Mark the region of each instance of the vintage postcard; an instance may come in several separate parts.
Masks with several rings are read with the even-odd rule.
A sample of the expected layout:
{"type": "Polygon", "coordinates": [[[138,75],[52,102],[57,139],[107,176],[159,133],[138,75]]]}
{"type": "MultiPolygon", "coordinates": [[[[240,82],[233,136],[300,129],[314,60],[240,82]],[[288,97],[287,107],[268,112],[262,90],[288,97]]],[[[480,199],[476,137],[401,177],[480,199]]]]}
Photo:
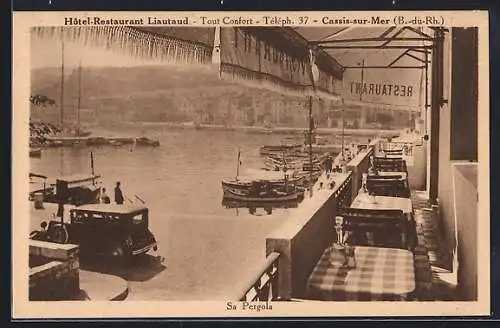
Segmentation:
{"type": "Polygon", "coordinates": [[[216,317],[456,316],[490,314],[489,194],[489,140],[488,13],[480,11],[458,12],[15,12],[13,18],[13,264],[13,318],[53,318],[216,317]]]}

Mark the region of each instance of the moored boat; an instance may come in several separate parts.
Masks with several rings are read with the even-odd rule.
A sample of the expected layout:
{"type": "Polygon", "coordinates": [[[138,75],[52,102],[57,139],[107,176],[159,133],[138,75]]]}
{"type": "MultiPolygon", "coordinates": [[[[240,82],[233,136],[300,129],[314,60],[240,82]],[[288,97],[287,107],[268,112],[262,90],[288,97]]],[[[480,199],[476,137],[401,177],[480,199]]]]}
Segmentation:
{"type": "Polygon", "coordinates": [[[65,204],[79,205],[84,204],[98,203],[100,194],[101,182],[101,175],[93,175],[77,174],[69,176],[64,176],[58,177],[51,181],[47,182],[47,178],[34,174],[30,174],[30,178],[37,177],[44,178],[43,187],[39,187],[33,180],[33,188],[30,188],[30,199],[35,199],[36,194],[43,194],[43,201],[49,203],[57,203],[61,202],[65,204]]]}
{"type": "Polygon", "coordinates": [[[239,176],[240,160],[240,150],[238,156],[236,178],[222,178],[222,185],[223,193],[225,199],[248,202],[256,202],[265,203],[270,202],[297,201],[303,197],[303,190],[296,186],[295,180],[297,180],[292,171],[279,172],[275,171],[257,170],[247,170],[246,175],[242,177],[239,176]]]}
{"type": "Polygon", "coordinates": [[[296,201],[303,197],[303,191],[292,184],[273,184],[272,182],[264,180],[254,180],[241,183],[237,181],[223,181],[223,186],[222,184],[225,199],[247,202],[251,202],[264,203],[273,202],[296,201]]]}
{"type": "Polygon", "coordinates": [[[271,203],[269,202],[263,202],[261,203],[257,202],[241,201],[227,198],[223,198],[222,205],[227,208],[234,208],[238,209],[243,208],[247,208],[251,210],[255,210],[259,208],[262,208],[268,212],[272,212],[272,209],[283,208],[294,208],[298,207],[299,200],[293,201],[276,201],[271,203]]]}
{"type": "Polygon", "coordinates": [[[310,159],[306,153],[299,153],[291,155],[285,155],[280,157],[273,155],[269,155],[265,157],[264,165],[267,170],[276,171],[282,171],[292,169],[295,171],[320,171],[326,155],[312,154],[310,159]]]}
{"type": "Polygon", "coordinates": [[[94,159],[92,151],[90,154],[91,164],[91,174],[75,174],[67,176],[61,176],[54,179],[50,179],[46,176],[33,173],[29,173],[30,183],[29,199],[37,201],[40,195],[43,202],[68,204],[77,205],[99,203],[102,183],[101,176],[94,173],[94,159]],[[34,179],[41,179],[37,181],[34,179]]]}
{"type": "Polygon", "coordinates": [[[261,155],[265,155],[280,154],[284,152],[287,153],[296,152],[300,152],[302,148],[302,144],[284,144],[282,145],[265,145],[260,148],[260,153],[261,155]]]}
{"type": "Polygon", "coordinates": [[[30,148],[29,153],[29,157],[31,157],[40,158],[42,154],[42,150],[39,148],[30,148]]]}
{"type": "Polygon", "coordinates": [[[160,142],[157,140],[150,139],[146,137],[138,137],[140,138],[135,138],[135,142],[137,145],[141,145],[148,146],[156,147],[160,146],[160,142]]]}

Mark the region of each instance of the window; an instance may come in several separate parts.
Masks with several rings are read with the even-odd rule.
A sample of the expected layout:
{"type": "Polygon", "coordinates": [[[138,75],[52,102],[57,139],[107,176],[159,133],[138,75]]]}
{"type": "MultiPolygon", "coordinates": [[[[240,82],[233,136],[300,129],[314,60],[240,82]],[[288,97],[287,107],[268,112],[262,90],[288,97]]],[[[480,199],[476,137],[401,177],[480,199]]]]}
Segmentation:
{"type": "Polygon", "coordinates": [[[143,214],[137,214],[133,216],[133,224],[139,224],[143,223],[143,214]]]}
{"type": "Polygon", "coordinates": [[[103,214],[97,213],[93,213],[92,216],[93,219],[100,220],[105,218],[103,214]]]}

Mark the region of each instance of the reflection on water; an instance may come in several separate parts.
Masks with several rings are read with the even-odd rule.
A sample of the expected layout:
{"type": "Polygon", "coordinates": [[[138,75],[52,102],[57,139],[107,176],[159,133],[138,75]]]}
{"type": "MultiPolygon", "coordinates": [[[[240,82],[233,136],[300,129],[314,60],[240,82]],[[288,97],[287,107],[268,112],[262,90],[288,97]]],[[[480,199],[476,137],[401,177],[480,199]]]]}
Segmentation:
{"type": "Polygon", "coordinates": [[[267,215],[272,215],[274,210],[281,209],[297,208],[299,204],[299,201],[295,201],[271,202],[249,202],[227,199],[229,198],[223,198],[222,202],[222,206],[228,209],[236,209],[235,213],[239,216],[240,212],[239,208],[240,209],[247,209],[247,213],[251,215],[258,216],[262,216],[263,212],[267,215]]]}
{"type": "MultiPolygon", "coordinates": [[[[77,173],[91,173],[90,164],[90,151],[94,153],[95,174],[101,174],[106,188],[111,197],[115,182],[120,181],[127,202],[134,202],[137,196],[145,201],[153,215],[168,216],[202,215],[207,217],[216,216],[234,217],[236,212],[221,205],[222,193],[221,182],[222,177],[233,177],[236,173],[238,148],[241,148],[241,174],[246,169],[264,168],[264,160],[259,154],[259,148],[264,144],[280,143],[284,136],[269,134],[250,134],[242,132],[232,131],[182,129],[149,128],[147,136],[160,140],[161,147],[137,147],[132,150],[129,146],[113,147],[84,147],[80,146],[49,149],[44,150],[41,158],[31,158],[31,172],[42,174],[52,177],[77,173]]],[[[127,131],[120,130],[120,134],[141,135],[142,128],[132,128],[127,131]]],[[[287,211],[287,206],[273,207],[272,215],[287,211]]],[[[245,215],[252,217],[248,211],[243,215],[240,210],[239,216],[245,215]]]]}

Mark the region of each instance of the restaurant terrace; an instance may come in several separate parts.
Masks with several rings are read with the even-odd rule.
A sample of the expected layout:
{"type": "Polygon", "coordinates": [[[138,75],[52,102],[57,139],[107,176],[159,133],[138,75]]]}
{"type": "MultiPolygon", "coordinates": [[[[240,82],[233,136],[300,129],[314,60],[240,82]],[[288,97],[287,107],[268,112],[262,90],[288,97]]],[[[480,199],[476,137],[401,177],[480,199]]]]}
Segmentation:
{"type": "Polygon", "coordinates": [[[332,110],[340,113],[355,112],[359,128],[363,128],[371,109],[382,109],[392,114],[401,112],[414,120],[415,127],[390,138],[374,136],[370,143],[348,155],[343,149],[335,160],[342,172],[323,174],[285,224],[268,236],[261,266],[249,268],[254,278],[236,285],[228,300],[273,300],[303,302],[314,301],[370,300],[440,301],[447,300],[476,301],[478,295],[478,28],[351,27],[299,28],[216,27],[212,28],[170,27],[75,27],[35,28],[34,33],[42,38],[60,37],[69,41],[80,40],[91,46],[101,47],[192,69],[193,73],[247,88],[257,88],[292,97],[302,97],[311,108],[318,99],[328,100],[332,110]]]}

